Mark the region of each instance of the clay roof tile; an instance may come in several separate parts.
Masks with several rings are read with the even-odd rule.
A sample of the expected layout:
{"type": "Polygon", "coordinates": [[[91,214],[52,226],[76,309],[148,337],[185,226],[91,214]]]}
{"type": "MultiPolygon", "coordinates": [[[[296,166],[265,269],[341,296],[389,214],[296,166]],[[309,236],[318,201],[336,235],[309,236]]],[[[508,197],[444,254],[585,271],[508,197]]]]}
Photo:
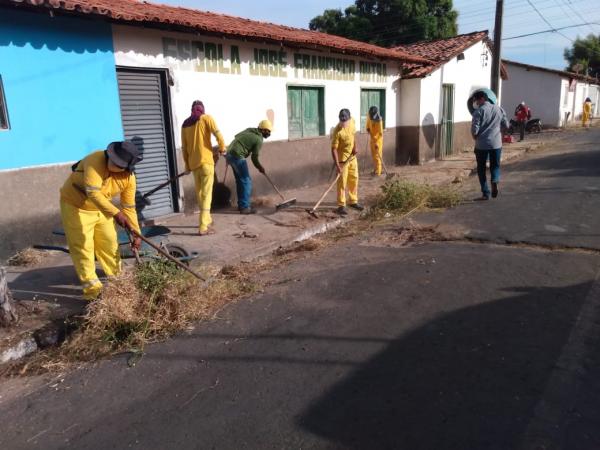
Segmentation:
{"type": "Polygon", "coordinates": [[[389,49],[328,34],[252,20],[233,16],[136,0],[0,0],[0,5],[26,5],[30,8],[50,8],[58,12],[63,11],[73,14],[99,16],[116,22],[137,23],[151,26],[166,25],[214,34],[260,40],[261,39],[284,44],[306,46],[371,57],[423,64],[430,64],[428,55],[409,53],[401,49],[389,49]]]}

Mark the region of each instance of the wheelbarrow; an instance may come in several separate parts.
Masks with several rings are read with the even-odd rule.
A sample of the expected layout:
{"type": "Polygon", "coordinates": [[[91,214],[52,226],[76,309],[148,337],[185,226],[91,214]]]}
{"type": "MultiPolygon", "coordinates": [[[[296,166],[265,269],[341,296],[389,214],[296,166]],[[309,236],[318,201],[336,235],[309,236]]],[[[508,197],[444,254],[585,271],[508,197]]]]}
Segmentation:
{"type": "MultiPolygon", "coordinates": [[[[168,227],[159,225],[141,227],[141,235],[155,244],[164,250],[173,257],[185,264],[189,265],[190,262],[198,257],[198,252],[188,250],[183,244],[175,242],[170,242],[168,236],[171,231],[168,227]]],[[[131,248],[129,236],[126,230],[118,229],[117,236],[121,258],[125,259],[132,258],[135,256],[131,248]]],[[[157,258],[159,253],[146,242],[142,242],[138,255],[142,258],[157,258]]],[[[68,248],[60,246],[42,245],[34,245],[33,247],[37,249],[50,250],[57,250],[69,253],[68,248]]],[[[52,234],[60,236],[65,236],[64,230],[60,229],[55,229],[52,234]]]]}

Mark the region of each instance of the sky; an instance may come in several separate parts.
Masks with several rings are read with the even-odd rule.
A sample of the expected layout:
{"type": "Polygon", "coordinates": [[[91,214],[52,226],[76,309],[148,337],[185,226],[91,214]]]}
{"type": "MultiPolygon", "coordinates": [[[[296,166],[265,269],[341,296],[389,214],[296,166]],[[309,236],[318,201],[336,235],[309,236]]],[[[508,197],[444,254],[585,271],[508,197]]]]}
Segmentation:
{"type": "MultiPolygon", "coordinates": [[[[563,56],[564,49],[569,47],[577,36],[584,37],[591,33],[600,35],[600,0],[504,0],[502,58],[529,64],[563,70],[567,64],[563,56]],[[562,30],[514,39],[507,39],[519,35],[572,26],[580,25],[562,30]]],[[[352,0],[305,0],[290,2],[279,0],[254,0],[250,2],[238,0],[221,0],[217,2],[201,0],[151,0],[156,2],[227,14],[301,28],[308,28],[309,21],[325,9],[338,8],[343,9],[353,3],[352,0]]],[[[459,34],[488,29],[493,38],[494,21],[496,0],[454,0],[454,7],[459,13],[459,34]]]]}

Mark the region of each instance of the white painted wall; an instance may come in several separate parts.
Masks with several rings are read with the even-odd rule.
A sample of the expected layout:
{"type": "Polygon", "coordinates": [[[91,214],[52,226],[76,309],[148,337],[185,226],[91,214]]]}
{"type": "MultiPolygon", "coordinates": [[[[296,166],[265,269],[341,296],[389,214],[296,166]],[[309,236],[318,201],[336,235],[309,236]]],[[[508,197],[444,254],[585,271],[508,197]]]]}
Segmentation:
{"type": "Polygon", "coordinates": [[[397,111],[398,126],[414,126],[420,122],[420,108],[421,86],[421,79],[408,79],[398,81],[399,89],[399,93],[396,100],[397,107],[397,111]]]}
{"type": "Polygon", "coordinates": [[[463,52],[465,57],[462,61],[454,58],[424,78],[401,80],[400,112],[402,111],[399,123],[404,126],[420,126],[440,123],[441,107],[441,90],[443,84],[452,84],[454,88],[454,122],[471,122],[471,116],[467,107],[467,100],[476,88],[489,87],[491,72],[491,55],[486,44],[480,41],[463,52]],[[482,58],[482,54],[488,54],[488,59],[482,58]],[[419,107],[414,108],[415,102],[419,107]]]}
{"type": "Polygon", "coordinates": [[[384,61],[387,67],[387,75],[380,80],[362,81],[358,72],[360,61],[369,61],[338,54],[328,54],[305,50],[295,50],[257,43],[230,40],[191,34],[165,32],[134,27],[113,25],[113,35],[116,64],[120,66],[152,68],[168,68],[175,82],[171,90],[176,145],[180,147],[180,126],[189,114],[192,101],[196,99],[202,100],[206,108],[206,112],[214,117],[227,142],[231,141],[236,133],[248,127],[254,127],[264,118],[268,108],[275,111],[275,122],[271,140],[288,140],[287,85],[306,85],[324,87],[325,117],[325,130],[328,134],[338,121],[338,113],[341,108],[349,108],[358,125],[360,117],[360,88],[375,88],[386,89],[386,124],[394,127],[396,123],[396,93],[392,85],[398,77],[398,64],[393,61],[384,61]],[[224,45],[224,66],[230,67],[229,47],[236,44],[240,50],[241,74],[231,74],[200,72],[196,70],[199,60],[193,57],[165,56],[163,48],[163,37],[187,41],[196,40],[224,45]],[[302,70],[294,70],[294,52],[354,60],[356,68],[354,80],[328,80],[304,78],[302,70]],[[285,70],[285,76],[250,75],[250,62],[254,60],[254,48],[284,50],[287,54],[285,70]]]}
{"type": "Polygon", "coordinates": [[[564,108],[562,107],[564,99],[564,83],[562,77],[558,74],[529,69],[508,63],[506,63],[509,76],[509,80],[503,80],[503,96],[501,104],[510,118],[513,114],[516,107],[523,100],[532,110],[532,117],[541,118],[543,125],[557,127],[562,125],[564,108]]]}
{"type": "MultiPolygon", "coordinates": [[[[467,107],[467,100],[476,88],[486,87],[490,87],[492,57],[486,44],[482,40],[465,51],[464,50],[465,59],[460,61],[455,57],[440,69],[442,72],[442,83],[454,85],[455,102],[454,109],[454,122],[471,122],[471,116],[467,107]],[[482,58],[482,54],[487,55],[487,58],[482,58]]],[[[441,105],[439,110],[441,113],[441,105]]]]}

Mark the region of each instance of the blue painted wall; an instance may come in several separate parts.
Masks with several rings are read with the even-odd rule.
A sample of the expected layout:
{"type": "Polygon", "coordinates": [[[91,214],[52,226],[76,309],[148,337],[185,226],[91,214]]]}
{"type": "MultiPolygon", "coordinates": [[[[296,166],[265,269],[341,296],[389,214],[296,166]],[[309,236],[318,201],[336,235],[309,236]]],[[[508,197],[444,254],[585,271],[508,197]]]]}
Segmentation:
{"type": "Polygon", "coordinates": [[[79,160],[92,150],[104,148],[111,141],[123,139],[111,29],[109,24],[101,22],[59,17],[0,8],[0,73],[3,82],[10,125],[10,130],[0,130],[0,170],[9,169],[79,160]]]}

